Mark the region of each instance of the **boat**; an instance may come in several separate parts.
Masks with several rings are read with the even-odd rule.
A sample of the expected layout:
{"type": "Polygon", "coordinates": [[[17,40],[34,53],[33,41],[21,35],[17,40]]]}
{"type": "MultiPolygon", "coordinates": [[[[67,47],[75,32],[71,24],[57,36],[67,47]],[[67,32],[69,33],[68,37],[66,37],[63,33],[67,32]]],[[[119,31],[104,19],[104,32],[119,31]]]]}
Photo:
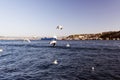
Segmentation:
{"type": "Polygon", "coordinates": [[[51,38],[53,37],[49,38],[45,37],[40,39],[43,40],[56,40],[56,38],[51,38]]]}

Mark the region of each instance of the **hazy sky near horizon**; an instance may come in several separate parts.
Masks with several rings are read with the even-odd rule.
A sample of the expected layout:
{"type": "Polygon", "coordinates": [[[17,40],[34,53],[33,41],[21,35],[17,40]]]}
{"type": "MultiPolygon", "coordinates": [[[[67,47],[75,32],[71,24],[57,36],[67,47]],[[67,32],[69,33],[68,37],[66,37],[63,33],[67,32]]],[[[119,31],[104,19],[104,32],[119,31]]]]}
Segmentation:
{"type": "Polygon", "coordinates": [[[73,34],[90,33],[96,33],[106,31],[120,30],[120,0],[0,0],[0,36],[52,36],[54,35],[61,36],[73,34]],[[58,25],[62,25],[63,26],[63,30],[56,30],[56,26],[58,25]]]}

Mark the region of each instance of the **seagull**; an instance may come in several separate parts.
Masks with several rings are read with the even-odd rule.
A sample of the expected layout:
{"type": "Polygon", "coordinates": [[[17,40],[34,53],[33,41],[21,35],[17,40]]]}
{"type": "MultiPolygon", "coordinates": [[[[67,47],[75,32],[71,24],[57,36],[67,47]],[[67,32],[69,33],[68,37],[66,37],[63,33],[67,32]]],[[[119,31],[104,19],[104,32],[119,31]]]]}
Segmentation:
{"type": "Polygon", "coordinates": [[[55,46],[57,42],[58,41],[53,40],[50,42],[50,46],[51,45],[55,46]]]}
{"type": "Polygon", "coordinates": [[[64,28],[60,25],[58,25],[56,29],[58,29],[62,30],[64,28]]]}
{"type": "Polygon", "coordinates": [[[31,43],[30,39],[24,39],[24,41],[28,41],[26,42],[31,43]]]}

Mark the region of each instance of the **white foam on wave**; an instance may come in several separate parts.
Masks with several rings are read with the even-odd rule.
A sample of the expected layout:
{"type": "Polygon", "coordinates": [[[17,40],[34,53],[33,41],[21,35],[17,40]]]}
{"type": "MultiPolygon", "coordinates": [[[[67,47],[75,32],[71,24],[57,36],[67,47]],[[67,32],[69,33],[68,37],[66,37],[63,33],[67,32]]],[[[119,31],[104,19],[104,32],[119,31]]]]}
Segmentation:
{"type": "Polygon", "coordinates": [[[53,64],[58,64],[58,62],[59,61],[55,60],[54,59],[53,64]]]}
{"type": "Polygon", "coordinates": [[[70,47],[70,44],[66,44],[66,47],[70,47]]]}
{"type": "Polygon", "coordinates": [[[3,49],[0,49],[0,52],[3,52],[3,49]]]}

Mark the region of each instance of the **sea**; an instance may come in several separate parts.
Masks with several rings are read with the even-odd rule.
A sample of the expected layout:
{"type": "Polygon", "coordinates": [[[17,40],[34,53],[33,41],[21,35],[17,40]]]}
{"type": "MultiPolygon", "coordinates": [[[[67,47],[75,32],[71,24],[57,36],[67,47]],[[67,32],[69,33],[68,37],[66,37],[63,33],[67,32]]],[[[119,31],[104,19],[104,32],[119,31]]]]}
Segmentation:
{"type": "Polygon", "coordinates": [[[86,40],[82,41],[82,40],[78,41],[72,40],[74,41],[57,41],[57,43],[55,47],[51,46],[48,41],[36,40],[34,40],[30,42],[19,40],[0,40],[0,80],[120,80],[120,41],[114,40],[86,40]],[[67,44],[71,45],[68,47],[65,45],[67,44]]]}

